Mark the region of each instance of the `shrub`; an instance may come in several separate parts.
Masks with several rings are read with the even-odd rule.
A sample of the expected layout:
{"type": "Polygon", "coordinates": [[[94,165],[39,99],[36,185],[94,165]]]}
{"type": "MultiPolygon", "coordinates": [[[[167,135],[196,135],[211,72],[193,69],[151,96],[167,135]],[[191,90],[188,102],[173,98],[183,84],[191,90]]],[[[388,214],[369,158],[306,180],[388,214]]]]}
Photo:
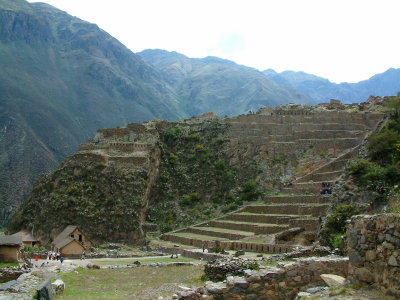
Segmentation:
{"type": "Polygon", "coordinates": [[[322,234],[324,237],[326,242],[332,247],[336,248],[339,244],[339,236],[341,236],[345,233],[346,229],[346,221],[351,218],[351,216],[359,214],[360,212],[356,205],[352,204],[344,204],[336,206],[332,214],[327,217],[325,225],[322,234]]]}
{"type": "Polygon", "coordinates": [[[229,204],[225,206],[222,210],[222,211],[224,214],[229,212],[232,211],[237,210],[239,207],[240,206],[236,203],[229,203],[229,204]]]}
{"type": "Polygon", "coordinates": [[[369,153],[372,159],[382,164],[395,162],[394,161],[399,161],[400,155],[399,147],[400,143],[400,134],[396,131],[392,129],[384,128],[380,132],[372,134],[368,139],[368,145],[367,145],[369,153]]]}
{"type": "Polygon", "coordinates": [[[207,152],[208,150],[205,146],[201,144],[197,144],[194,148],[195,151],[198,152],[207,152]]]}
{"type": "Polygon", "coordinates": [[[168,142],[172,142],[178,139],[178,137],[182,135],[183,129],[179,127],[172,127],[168,129],[167,129],[164,133],[165,140],[168,142]]]}
{"type": "Polygon", "coordinates": [[[240,192],[241,192],[240,199],[243,201],[255,201],[261,196],[264,194],[264,191],[260,188],[258,183],[251,179],[247,181],[243,184],[243,185],[240,192]]]}

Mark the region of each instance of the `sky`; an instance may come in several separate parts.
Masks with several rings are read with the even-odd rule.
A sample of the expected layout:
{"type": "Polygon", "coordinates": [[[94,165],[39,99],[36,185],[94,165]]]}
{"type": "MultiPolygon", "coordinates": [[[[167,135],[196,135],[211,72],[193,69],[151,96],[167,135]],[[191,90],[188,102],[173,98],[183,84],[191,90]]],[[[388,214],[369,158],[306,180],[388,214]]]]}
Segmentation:
{"type": "Polygon", "coordinates": [[[270,68],[278,72],[286,70],[302,71],[326,78],[333,82],[356,82],[367,79],[392,67],[400,68],[400,40],[398,36],[400,28],[399,18],[400,0],[200,0],[51,0],[33,1],[28,2],[46,2],[79,18],[94,23],[117,39],[134,52],[139,52],[145,49],[161,49],[178,52],[190,57],[202,58],[208,56],[216,56],[263,71],[270,68]]]}

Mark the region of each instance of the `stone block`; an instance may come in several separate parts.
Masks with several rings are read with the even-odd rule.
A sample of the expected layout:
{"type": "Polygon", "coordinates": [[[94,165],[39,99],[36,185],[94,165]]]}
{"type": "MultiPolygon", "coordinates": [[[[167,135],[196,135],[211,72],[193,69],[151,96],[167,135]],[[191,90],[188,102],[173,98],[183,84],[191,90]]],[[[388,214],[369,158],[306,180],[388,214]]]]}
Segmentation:
{"type": "Polygon", "coordinates": [[[367,252],[366,250],[365,259],[368,261],[374,261],[376,257],[376,252],[373,250],[368,250],[367,252]]]}
{"type": "Polygon", "coordinates": [[[393,255],[389,257],[388,264],[390,266],[398,267],[399,265],[395,256],[393,255]]]}
{"type": "Polygon", "coordinates": [[[366,283],[371,283],[374,281],[374,277],[372,273],[368,268],[363,267],[361,268],[357,268],[354,273],[355,277],[360,281],[366,283]]]}
{"type": "Polygon", "coordinates": [[[53,298],[53,294],[51,286],[50,280],[46,280],[46,281],[36,288],[36,298],[34,299],[43,300],[52,300],[53,298]]]}
{"type": "Polygon", "coordinates": [[[344,285],[346,280],[344,277],[332,274],[321,274],[320,276],[323,281],[330,287],[339,287],[344,285]]]}
{"type": "Polygon", "coordinates": [[[57,280],[52,283],[51,282],[51,286],[52,288],[54,293],[57,294],[58,294],[64,291],[65,287],[65,283],[60,279],[57,279],[57,280]]]}

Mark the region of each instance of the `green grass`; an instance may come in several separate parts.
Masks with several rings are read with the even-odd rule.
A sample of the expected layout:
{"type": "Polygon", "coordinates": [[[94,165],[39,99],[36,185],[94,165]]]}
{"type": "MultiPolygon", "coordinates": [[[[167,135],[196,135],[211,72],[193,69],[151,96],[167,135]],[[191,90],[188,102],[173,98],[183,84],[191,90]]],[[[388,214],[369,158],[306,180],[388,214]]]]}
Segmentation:
{"type": "Polygon", "coordinates": [[[154,267],[132,268],[118,269],[102,269],[98,270],[88,269],[77,269],[77,272],[63,273],[61,277],[67,287],[63,293],[55,297],[56,300],[81,300],[94,299],[98,300],[105,299],[130,299],[141,300],[156,299],[160,296],[170,296],[179,290],[178,285],[191,286],[196,286],[201,284],[200,278],[203,273],[203,266],[169,266],[156,268],[154,267]]]}
{"type": "Polygon", "coordinates": [[[175,258],[171,259],[168,255],[167,257],[142,258],[131,258],[109,259],[104,259],[92,260],[91,259],[92,263],[102,266],[111,265],[125,265],[130,264],[136,261],[138,261],[142,264],[161,263],[182,262],[199,262],[201,261],[195,259],[184,257],[175,258]]]}
{"type": "Polygon", "coordinates": [[[15,262],[11,262],[9,263],[0,263],[0,268],[4,268],[12,266],[10,267],[18,267],[19,265],[19,263],[15,262]]]}
{"type": "Polygon", "coordinates": [[[224,238],[223,238],[211,236],[197,234],[185,232],[174,232],[173,235],[190,238],[204,240],[217,240],[224,241],[228,239],[224,238]]]}

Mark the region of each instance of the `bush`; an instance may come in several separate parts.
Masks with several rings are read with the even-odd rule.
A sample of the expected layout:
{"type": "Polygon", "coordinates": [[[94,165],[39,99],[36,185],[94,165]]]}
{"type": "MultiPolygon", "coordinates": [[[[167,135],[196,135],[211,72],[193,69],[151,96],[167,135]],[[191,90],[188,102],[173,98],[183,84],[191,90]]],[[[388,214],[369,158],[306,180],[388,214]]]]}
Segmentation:
{"type": "Polygon", "coordinates": [[[344,204],[336,206],[332,214],[327,217],[325,225],[322,234],[324,236],[325,240],[331,247],[336,248],[340,245],[339,240],[339,236],[341,236],[345,233],[346,229],[346,221],[354,215],[360,214],[360,211],[355,204],[344,204]]]}
{"type": "Polygon", "coordinates": [[[400,174],[399,163],[386,165],[386,167],[380,166],[364,159],[359,159],[347,165],[346,171],[347,173],[355,176],[355,180],[358,185],[365,188],[385,195],[391,191],[394,185],[396,185],[400,180],[400,174]]]}
{"type": "Polygon", "coordinates": [[[265,193],[264,192],[261,188],[260,190],[259,184],[255,181],[251,179],[247,181],[243,184],[243,185],[240,192],[241,193],[240,198],[241,201],[255,201],[261,196],[265,193]]]}
{"type": "Polygon", "coordinates": [[[392,129],[384,128],[380,132],[372,134],[368,139],[368,145],[367,145],[370,157],[378,162],[382,164],[395,162],[399,160],[400,156],[399,146],[400,144],[400,134],[396,131],[392,129]]]}
{"type": "Polygon", "coordinates": [[[226,205],[222,210],[223,213],[225,214],[231,211],[237,210],[239,207],[240,206],[236,203],[230,203],[226,205]]]}

